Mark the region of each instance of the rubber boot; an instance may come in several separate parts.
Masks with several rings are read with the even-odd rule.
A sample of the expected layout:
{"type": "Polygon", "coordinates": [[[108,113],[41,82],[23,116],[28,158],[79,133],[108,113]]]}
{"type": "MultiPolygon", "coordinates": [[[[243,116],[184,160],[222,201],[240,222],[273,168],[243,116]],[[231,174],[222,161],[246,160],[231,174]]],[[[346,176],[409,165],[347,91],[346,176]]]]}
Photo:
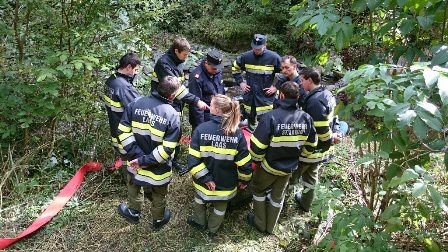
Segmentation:
{"type": "Polygon", "coordinates": [[[303,193],[298,193],[295,195],[295,199],[297,203],[302,210],[306,212],[309,212],[312,203],[315,195],[315,190],[313,189],[306,188],[301,192],[303,193]]]}
{"type": "Polygon", "coordinates": [[[265,232],[266,230],[266,196],[258,196],[254,195],[253,198],[253,202],[254,220],[254,224],[257,229],[261,232],[265,232]]]}
{"type": "Polygon", "coordinates": [[[278,203],[271,200],[265,204],[267,205],[266,208],[267,212],[266,217],[267,215],[266,222],[266,232],[270,234],[273,234],[274,229],[279,217],[282,207],[282,202],[278,203]]]}

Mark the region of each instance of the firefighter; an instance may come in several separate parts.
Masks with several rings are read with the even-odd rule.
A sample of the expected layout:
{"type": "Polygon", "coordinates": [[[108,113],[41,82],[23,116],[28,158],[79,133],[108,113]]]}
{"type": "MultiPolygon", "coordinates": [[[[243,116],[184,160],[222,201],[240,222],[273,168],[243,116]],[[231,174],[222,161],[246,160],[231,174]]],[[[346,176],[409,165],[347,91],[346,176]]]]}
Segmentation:
{"type": "Polygon", "coordinates": [[[232,73],[236,83],[239,85],[244,92],[243,101],[244,112],[249,122],[249,128],[252,132],[254,130],[261,115],[268,112],[273,109],[273,103],[278,89],[273,84],[274,75],[281,71],[281,58],[277,53],[266,49],[267,44],[267,39],[266,35],[259,34],[255,34],[251,44],[252,50],[246,52],[242,54],[233,62],[232,69],[232,73]],[[245,79],[243,78],[242,71],[246,71],[245,79]]]}
{"type": "MultiPolygon", "coordinates": [[[[195,68],[189,76],[188,85],[190,93],[198,97],[210,106],[210,103],[213,96],[217,94],[225,94],[221,71],[223,67],[222,56],[220,52],[216,50],[210,50],[207,54],[205,59],[201,61],[198,67],[195,68]]],[[[210,120],[210,110],[205,110],[203,111],[196,107],[189,107],[189,121],[192,127],[192,131],[200,124],[210,120]]]]}
{"type": "MultiPolygon", "coordinates": [[[[135,88],[132,84],[133,80],[141,65],[141,61],[136,53],[130,52],[121,57],[115,73],[113,74],[107,79],[105,87],[105,93],[103,98],[108,116],[112,143],[117,155],[121,155],[126,154],[118,140],[118,126],[126,106],[140,96],[139,92],[135,88]]],[[[126,178],[126,167],[122,165],[123,173],[126,178]]]]}
{"type": "Polygon", "coordinates": [[[289,81],[280,86],[279,103],[279,107],[265,114],[261,119],[251,138],[250,144],[251,148],[250,152],[252,159],[257,165],[251,184],[253,192],[253,213],[249,213],[247,217],[248,223],[261,232],[272,234],[280,214],[288,183],[292,173],[298,169],[298,155],[305,150],[311,152],[317,144],[317,139],[311,116],[297,108],[297,100],[299,96],[299,88],[296,83],[289,81]]]}
{"type": "Polygon", "coordinates": [[[301,70],[300,75],[300,80],[303,88],[310,93],[305,97],[303,110],[309,114],[313,118],[318,140],[318,145],[314,151],[309,151],[306,149],[301,154],[299,159],[300,163],[299,165],[300,169],[296,171],[291,179],[292,183],[296,182],[298,178],[302,177],[304,188],[302,192],[295,195],[296,202],[303,211],[308,212],[315,195],[315,186],[318,180],[318,169],[320,164],[329,160],[333,149],[333,145],[340,142],[342,135],[338,128],[337,123],[333,115],[336,104],[335,98],[330,91],[320,84],[320,74],[312,68],[307,67],[301,70]]]}
{"type": "MultiPolygon", "coordinates": [[[[154,67],[154,71],[152,74],[152,79],[151,86],[152,92],[157,92],[157,87],[163,78],[167,76],[172,76],[177,77],[181,84],[185,83],[185,78],[183,70],[184,63],[188,57],[191,48],[189,43],[184,37],[176,37],[168,51],[159,58],[154,67]]],[[[184,104],[185,103],[196,106],[202,110],[208,109],[208,105],[192,94],[188,92],[188,89],[183,85],[181,85],[172,104],[176,111],[182,116],[182,112],[184,104]]],[[[178,162],[177,157],[180,152],[180,145],[178,144],[173,162],[173,168],[178,171],[181,175],[189,171],[186,167],[178,162]]]]}
{"type": "Polygon", "coordinates": [[[235,196],[237,192],[237,188],[244,189],[250,181],[252,173],[251,166],[251,159],[245,139],[242,132],[238,127],[240,120],[240,110],[238,101],[233,101],[225,95],[217,94],[211,99],[210,114],[210,121],[204,123],[200,125],[194,130],[189,150],[188,161],[188,167],[193,179],[193,185],[195,189],[195,193],[193,205],[193,215],[187,218],[187,223],[202,230],[208,229],[210,236],[214,236],[218,230],[224,218],[228,201],[235,196]],[[213,209],[207,220],[206,212],[206,204],[211,202],[213,209]]]}
{"type": "Polygon", "coordinates": [[[299,65],[297,64],[303,65],[299,63],[298,63],[295,57],[290,55],[287,55],[281,58],[281,73],[276,74],[274,80],[275,85],[278,90],[282,84],[288,81],[292,81],[299,85],[299,90],[300,94],[298,100],[298,102],[299,108],[303,108],[304,100],[307,94],[300,82],[300,78],[298,70],[299,65]]]}
{"type": "Polygon", "coordinates": [[[119,139],[127,153],[127,160],[131,160],[128,165],[128,206],[124,203],[119,205],[118,210],[121,216],[131,223],[138,223],[140,218],[140,213],[142,209],[143,197],[141,187],[145,188],[145,192],[151,193],[148,198],[152,199],[151,211],[153,219],[152,229],[158,230],[170,220],[171,215],[170,211],[166,208],[166,197],[168,190],[168,185],[171,179],[171,161],[174,150],[180,138],[180,119],[178,114],[171,104],[180,85],[177,78],[167,75],[157,88],[157,93],[151,93],[151,95],[146,97],[138,98],[127,107],[118,127],[119,139]]]}

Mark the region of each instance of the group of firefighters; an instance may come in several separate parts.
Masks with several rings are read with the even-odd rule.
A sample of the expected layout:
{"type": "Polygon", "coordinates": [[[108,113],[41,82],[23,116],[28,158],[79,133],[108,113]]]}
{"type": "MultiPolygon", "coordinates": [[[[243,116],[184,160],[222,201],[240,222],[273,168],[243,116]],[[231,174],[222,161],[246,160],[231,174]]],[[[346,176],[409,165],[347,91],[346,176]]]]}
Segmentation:
{"type": "Polygon", "coordinates": [[[276,53],[267,49],[267,36],[255,33],[251,45],[252,49],[240,55],[232,64],[232,73],[236,83],[244,93],[241,108],[239,102],[226,96],[222,78],[223,58],[219,51],[212,49],[188,77],[188,88],[182,83],[186,80],[182,66],[190,52],[190,45],[185,38],[177,37],[170,48],[155,64],[151,86],[151,94],[142,97],[131,83],[142,64],[136,53],[128,53],[121,58],[117,70],[106,82],[104,100],[108,114],[113,146],[126,162],[124,166],[128,191],[128,203],[119,204],[118,213],[131,223],[139,223],[144,198],[151,200],[152,230],[158,230],[170,221],[171,213],[167,207],[166,198],[173,168],[181,173],[187,171],[191,174],[194,189],[193,214],[186,219],[189,225],[208,232],[211,236],[216,234],[229,207],[244,195],[250,193],[253,204],[253,211],[247,215],[247,222],[261,232],[272,234],[280,214],[289,187],[302,178],[304,190],[295,195],[295,201],[303,211],[309,211],[314,196],[319,164],[328,160],[332,151],[332,146],[340,141],[343,135],[339,130],[333,114],[336,103],[332,94],[320,85],[320,74],[312,68],[304,67],[299,70],[297,60],[292,56],[281,57],[276,53]],[[178,160],[179,142],[182,135],[181,119],[184,103],[189,103],[189,119],[192,129],[186,169],[178,160]],[[249,120],[247,130],[252,133],[249,148],[240,125],[242,115],[249,120]],[[213,209],[208,214],[207,205],[213,209]]]}

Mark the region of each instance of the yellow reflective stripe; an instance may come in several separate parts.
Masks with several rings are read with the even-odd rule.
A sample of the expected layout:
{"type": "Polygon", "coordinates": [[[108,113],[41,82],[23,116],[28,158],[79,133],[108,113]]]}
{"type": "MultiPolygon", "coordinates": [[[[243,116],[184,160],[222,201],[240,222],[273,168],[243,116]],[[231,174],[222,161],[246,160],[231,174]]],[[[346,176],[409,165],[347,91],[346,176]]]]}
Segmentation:
{"type": "Polygon", "coordinates": [[[140,168],[140,169],[137,170],[137,174],[143,175],[144,176],[149,177],[155,180],[162,180],[167,178],[171,176],[172,175],[172,171],[167,172],[163,174],[157,175],[159,174],[155,174],[149,170],[145,170],[140,168]]]}
{"type": "Polygon", "coordinates": [[[330,125],[330,121],[314,121],[314,126],[317,127],[325,127],[330,125]]]}
{"type": "Polygon", "coordinates": [[[253,135],[252,135],[250,139],[250,141],[252,141],[258,148],[263,149],[265,149],[269,146],[262,143],[253,135]]]}
{"type": "Polygon", "coordinates": [[[241,69],[240,67],[236,62],[236,60],[235,60],[232,65],[232,72],[234,72],[238,71],[238,73],[241,69]]]}
{"type": "Polygon", "coordinates": [[[332,131],[329,131],[323,134],[318,134],[318,137],[321,138],[325,138],[330,136],[331,132],[332,131]]]}
{"type": "Polygon", "coordinates": [[[104,95],[104,100],[110,105],[117,108],[121,108],[123,107],[120,102],[113,101],[113,100],[108,97],[109,96],[104,95]]]}
{"type": "Polygon", "coordinates": [[[239,161],[237,161],[234,163],[238,166],[242,166],[251,160],[251,157],[249,153],[247,156],[239,161]]]}
{"type": "Polygon", "coordinates": [[[231,155],[235,155],[237,154],[237,150],[235,149],[226,149],[218,148],[211,146],[200,146],[200,152],[213,152],[219,154],[231,155]]]}
{"type": "Polygon", "coordinates": [[[248,174],[240,173],[242,172],[238,171],[238,175],[239,179],[246,181],[249,181],[251,179],[252,175],[252,173],[248,174]]]}
{"type": "Polygon", "coordinates": [[[245,64],[245,68],[248,69],[258,70],[267,71],[272,71],[274,70],[274,66],[270,65],[259,65],[245,64]]]}
{"type": "Polygon", "coordinates": [[[323,152],[317,152],[310,154],[307,155],[308,158],[319,158],[327,156],[334,150],[334,148],[332,145],[327,151],[323,152]]]}
{"type": "Polygon", "coordinates": [[[119,135],[119,140],[122,142],[126,139],[131,136],[133,136],[133,135],[132,131],[131,133],[123,133],[119,135]]]}
{"type": "Polygon", "coordinates": [[[195,157],[199,158],[201,157],[200,152],[194,149],[193,150],[190,146],[189,150],[189,154],[195,157]]]}
{"type": "Polygon", "coordinates": [[[117,138],[113,137],[111,139],[113,143],[117,143],[118,142],[117,138]]]}
{"type": "Polygon", "coordinates": [[[177,146],[177,142],[172,142],[164,140],[163,139],[162,145],[169,148],[175,148],[177,146]]]}
{"type": "Polygon", "coordinates": [[[120,123],[118,127],[119,130],[123,132],[131,132],[131,127],[126,126],[120,123]]]}
{"type": "Polygon", "coordinates": [[[273,109],[273,105],[268,105],[266,106],[262,106],[256,107],[256,110],[257,112],[262,111],[272,110],[273,109]]]}
{"type": "Polygon", "coordinates": [[[275,169],[270,166],[267,162],[265,158],[262,162],[262,167],[268,172],[275,175],[282,176],[288,175],[289,174],[275,169]]]}
{"type": "Polygon", "coordinates": [[[180,81],[178,82],[182,82],[186,79],[185,78],[184,76],[180,76],[176,78],[180,81]]]}
{"type": "Polygon", "coordinates": [[[152,133],[157,136],[162,137],[164,136],[164,132],[163,132],[152,127],[151,126],[150,124],[140,123],[141,122],[132,121],[132,127],[133,127],[144,130],[146,129],[150,131],[152,133]]]}
{"type": "Polygon", "coordinates": [[[306,141],[304,144],[304,145],[308,145],[314,147],[316,147],[318,143],[318,139],[314,139],[316,140],[313,142],[306,141]]]}
{"type": "Polygon", "coordinates": [[[159,153],[163,159],[167,160],[169,158],[169,154],[167,153],[163,147],[164,146],[159,145],[157,148],[159,153]]]}
{"type": "Polygon", "coordinates": [[[219,190],[211,191],[194,182],[193,183],[193,184],[195,188],[203,193],[208,196],[228,196],[233,194],[236,193],[237,189],[236,187],[232,190],[219,190]]]}
{"type": "Polygon", "coordinates": [[[193,175],[202,170],[207,167],[206,166],[204,163],[200,163],[199,165],[193,167],[190,171],[191,174],[193,175]]]}
{"type": "Polygon", "coordinates": [[[308,151],[306,148],[303,148],[302,151],[303,154],[307,155],[311,155],[313,152],[308,151]]]}
{"type": "Polygon", "coordinates": [[[154,70],[152,73],[152,77],[153,77],[157,78],[157,74],[154,70]]]}
{"type": "Polygon", "coordinates": [[[262,159],[264,155],[262,154],[258,154],[254,152],[253,151],[252,149],[250,150],[249,151],[251,155],[252,159],[256,160],[260,160],[261,162],[261,158],[262,159]]]}
{"type": "Polygon", "coordinates": [[[176,95],[176,97],[181,95],[186,89],[186,87],[182,85],[181,85],[177,91],[175,97],[176,95]]]}
{"type": "Polygon", "coordinates": [[[306,136],[300,135],[296,135],[294,136],[276,136],[272,137],[272,142],[294,142],[307,140],[308,137],[306,136]]]}

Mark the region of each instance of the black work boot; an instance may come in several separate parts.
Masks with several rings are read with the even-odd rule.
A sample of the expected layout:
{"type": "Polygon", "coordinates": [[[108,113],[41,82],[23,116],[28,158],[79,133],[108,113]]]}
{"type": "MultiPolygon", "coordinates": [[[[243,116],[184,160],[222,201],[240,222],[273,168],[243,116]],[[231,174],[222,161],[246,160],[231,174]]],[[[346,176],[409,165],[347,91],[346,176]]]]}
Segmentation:
{"type": "Polygon", "coordinates": [[[175,171],[180,175],[178,176],[181,176],[187,173],[188,173],[188,171],[187,167],[183,165],[176,160],[173,160],[172,162],[172,166],[175,171]]]}
{"type": "Polygon", "coordinates": [[[187,217],[187,223],[191,226],[201,231],[206,230],[207,227],[204,225],[202,225],[196,222],[192,216],[188,216],[190,217],[187,217]]]}
{"type": "Polygon", "coordinates": [[[140,213],[139,211],[129,208],[125,203],[121,203],[118,207],[118,211],[119,213],[124,219],[133,224],[137,224],[139,223],[140,213]]]}
{"type": "Polygon", "coordinates": [[[154,220],[153,222],[152,229],[155,231],[157,231],[161,229],[164,225],[168,223],[171,217],[171,212],[167,209],[164,210],[164,215],[162,219],[160,220],[154,220]]]}
{"type": "Polygon", "coordinates": [[[310,209],[303,206],[302,203],[302,194],[300,193],[296,193],[294,197],[295,200],[297,204],[301,211],[302,210],[304,212],[309,212],[310,210],[310,209]]]}

